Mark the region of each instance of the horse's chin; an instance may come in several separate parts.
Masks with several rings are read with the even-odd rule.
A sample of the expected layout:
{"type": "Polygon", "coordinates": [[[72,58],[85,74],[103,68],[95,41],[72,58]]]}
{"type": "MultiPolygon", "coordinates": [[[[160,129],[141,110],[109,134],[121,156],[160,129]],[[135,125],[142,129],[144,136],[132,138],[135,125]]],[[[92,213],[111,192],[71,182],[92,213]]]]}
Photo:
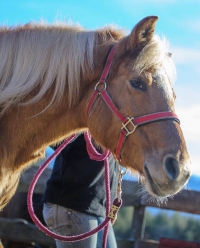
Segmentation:
{"type": "Polygon", "coordinates": [[[149,172],[148,168],[146,167],[144,170],[144,175],[145,179],[144,181],[145,187],[149,194],[151,194],[151,195],[159,198],[159,197],[163,198],[164,197],[168,197],[174,195],[180,191],[184,186],[185,185],[178,185],[178,182],[174,181],[169,181],[163,185],[160,185],[162,184],[156,182],[154,178],[153,178],[149,172]]]}
{"type": "Polygon", "coordinates": [[[170,195],[165,193],[164,193],[161,191],[159,186],[158,185],[153,179],[150,174],[148,169],[146,168],[145,167],[144,175],[145,179],[144,182],[146,190],[152,195],[156,197],[166,197],[170,195]]]}

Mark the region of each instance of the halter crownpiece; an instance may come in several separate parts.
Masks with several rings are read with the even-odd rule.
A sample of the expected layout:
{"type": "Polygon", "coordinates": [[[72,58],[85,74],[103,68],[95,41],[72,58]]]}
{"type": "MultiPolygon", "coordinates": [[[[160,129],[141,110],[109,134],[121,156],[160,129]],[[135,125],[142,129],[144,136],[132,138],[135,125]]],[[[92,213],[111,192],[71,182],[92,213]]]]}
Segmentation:
{"type": "Polygon", "coordinates": [[[109,95],[106,89],[107,89],[106,79],[107,79],[109,72],[113,59],[115,50],[115,46],[113,46],[108,56],[106,63],[99,81],[95,86],[95,89],[89,102],[87,109],[87,116],[89,117],[91,107],[99,95],[101,96],[107,105],[117,117],[121,120],[122,124],[122,126],[117,144],[115,155],[117,160],[120,161],[120,156],[121,150],[123,146],[127,136],[131,134],[135,131],[138,126],[154,122],[156,121],[171,120],[178,122],[180,125],[180,121],[178,117],[175,113],[170,111],[166,111],[154,113],[149,114],[134,118],[135,117],[126,117],[120,113],[109,95]]]}

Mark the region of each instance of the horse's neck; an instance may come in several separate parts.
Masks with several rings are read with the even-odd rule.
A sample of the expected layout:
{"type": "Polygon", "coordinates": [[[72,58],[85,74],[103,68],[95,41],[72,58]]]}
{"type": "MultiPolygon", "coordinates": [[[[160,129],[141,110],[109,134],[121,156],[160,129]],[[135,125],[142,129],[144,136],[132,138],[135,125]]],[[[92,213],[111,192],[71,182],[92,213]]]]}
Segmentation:
{"type": "MultiPolygon", "coordinates": [[[[41,152],[44,151],[47,146],[60,141],[71,134],[75,132],[86,130],[87,126],[87,122],[86,111],[89,100],[94,90],[95,84],[99,79],[111,45],[105,45],[104,49],[101,47],[95,51],[94,67],[96,68],[93,72],[89,71],[82,76],[82,81],[80,84],[80,91],[76,103],[71,107],[69,107],[68,98],[68,92],[64,92],[61,100],[53,106],[53,104],[46,108],[49,104],[54,93],[54,84],[39,101],[33,104],[17,106],[13,108],[1,117],[0,128],[0,162],[3,160],[13,170],[22,170],[27,164],[32,162],[41,156],[41,152]]],[[[23,101],[30,100],[38,92],[33,90],[23,101]]],[[[69,90],[66,87],[65,91],[69,90]]]]}
{"type": "Polygon", "coordinates": [[[27,164],[32,162],[36,159],[41,156],[41,152],[48,146],[53,143],[57,142],[67,136],[74,132],[76,132],[85,128],[84,118],[85,112],[81,110],[81,103],[77,106],[72,109],[67,109],[62,102],[55,106],[50,106],[47,110],[42,113],[35,116],[36,112],[36,109],[40,110],[41,108],[37,105],[41,103],[39,103],[22,107],[15,109],[11,110],[9,113],[2,117],[0,125],[0,133],[1,137],[5,137],[0,139],[0,147],[3,147],[0,150],[0,158],[5,160],[5,164],[10,164],[10,166],[13,170],[19,169],[27,164]],[[11,165],[10,162],[14,163],[11,165]]]}
{"type": "Polygon", "coordinates": [[[97,69],[95,73],[88,72],[88,75],[84,75],[87,82],[81,81],[79,97],[73,107],[69,108],[67,98],[67,92],[64,92],[62,100],[55,105],[51,105],[44,111],[45,107],[49,104],[53,89],[43,96],[39,102],[33,104],[13,107],[13,108],[1,117],[0,126],[0,188],[0,209],[9,198],[11,198],[15,191],[20,173],[30,164],[31,164],[39,158],[44,151],[46,147],[53,143],[57,143],[71,134],[86,130],[87,128],[87,121],[86,112],[87,104],[94,90],[95,82],[97,82],[103,69],[103,63],[107,56],[107,49],[104,57],[101,53],[101,60],[97,58],[98,66],[94,65],[97,69]],[[6,200],[1,200],[2,194],[5,194],[6,200]],[[9,192],[4,191],[7,186],[9,192]],[[10,179],[14,174],[13,181],[10,179]],[[102,69],[99,64],[102,64],[102,69]],[[11,185],[8,187],[9,182],[11,185]]]}
{"type": "Polygon", "coordinates": [[[25,107],[14,108],[1,118],[0,127],[0,165],[1,163],[0,172],[0,208],[5,205],[15,192],[18,183],[18,179],[22,171],[30,164],[31,164],[39,158],[44,155],[45,148],[51,144],[63,139],[72,133],[80,131],[85,128],[84,123],[83,116],[85,112],[80,110],[82,106],[80,104],[72,109],[67,110],[62,103],[54,107],[50,107],[42,113],[34,117],[33,114],[35,112],[34,108],[38,108],[37,104],[29,105],[25,107]]]}
{"type": "MultiPolygon", "coordinates": [[[[87,104],[94,90],[95,84],[99,79],[101,74],[110,49],[110,44],[106,45],[103,45],[99,47],[95,47],[94,71],[88,70],[81,77],[81,81],[79,86],[80,90],[79,95],[75,104],[70,109],[67,97],[69,95],[68,91],[63,93],[62,100],[54,105],[50,105],[47,109],[45,109],[51,101],[55,89],[54,84],[48,90],[41,100],[36,103],[22,106],[14,108],[2,117],[0,125],[0,135],[5,137],[5,139],[0,141],[0,147],[2,142],[4,142],[3,146],[7,149],[6,153],[9,154],[6,158],[14,162],[12,167],[16,169],[20,169],[25,167],[27,163],[31,163],[40,156],[41,152],[49,145],[60,141],[72,133],[82,131],[87,128],[87,121],[86,114],[87,104]]],[[[38,89],[34,89],[23,101],[29,100],[37,94],[38,89]]],[[[66,86],[65,91],[68,90],[66,86]]],[[[1,155],[1,149],[0,151],[0,157],[1,155]]]]}

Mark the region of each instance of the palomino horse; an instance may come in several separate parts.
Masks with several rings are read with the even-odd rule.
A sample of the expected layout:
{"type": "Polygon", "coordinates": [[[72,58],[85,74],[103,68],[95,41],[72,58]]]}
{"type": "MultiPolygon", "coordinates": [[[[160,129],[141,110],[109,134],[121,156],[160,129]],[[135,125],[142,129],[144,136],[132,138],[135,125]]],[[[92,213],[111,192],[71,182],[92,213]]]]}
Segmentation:
{"type": "MultiPolygon", "coordinates": [[[[173,64],[164,41],[154,34],[155,25],[158,18],[153,15],[140,21],[128,36],[124,35],[122,31],[110,27],[92,31],[88,31],[81,28],[63,25],[30,24],[13,28],[2,28],[0,32],[0,140],[0,209],[8,202],[16,190],[21,172],[37,159],[43,155],[46,147],[62,140],[73,133],[89,130],[96,142],[103,147],[110,149],[123,166],[139,172],[143,179],[147,191],[156,197],[165,197],[177,193],[186,183],[190,175],[189,164],[189,157],[181,129],[174,112],[175,95],[172,86],[175,72],[173,64]],[[105,83],[106,93],[110,95],[110,100],[121,115],[126,116],[127,123],[123,123],[113,111],[105,103],[104,98],[99,95],[91,105],[88,117],[86,111],[92,95],[103,70],[108,56],[113,46],[115,47],[109,74],[105,83]],[[158,121],[139,126],[135,129],[133,117],[138,117],[159,112],[168,113],[167,120],[158,121]],[[120,132],[125,129],[129,130],[125,142],[120,139],[121,147],[117,148],[120,132]],[[118,156],[115,155],[118,148],[118,156]]],[[[101,85],[96,87],[97,91],[101,91],[101,85]]]]}

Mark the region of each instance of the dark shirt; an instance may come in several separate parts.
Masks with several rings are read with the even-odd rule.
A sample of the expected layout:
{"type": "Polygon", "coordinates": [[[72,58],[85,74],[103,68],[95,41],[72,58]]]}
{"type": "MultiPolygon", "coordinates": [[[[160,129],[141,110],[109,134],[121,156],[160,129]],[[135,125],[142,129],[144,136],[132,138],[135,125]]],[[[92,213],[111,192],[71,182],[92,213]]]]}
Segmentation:
{"type": "MultiPolygon", "coordinates": [[[[105,211],[106,201],[104,173],[104,161],[99,161],[91,160],[87,152],[84,136],[81,134],[77,139],[67,146],[63,150],[58,156],[55,161],[51,177],[47,182],[46,189],[44,194],[43,201],[59,205],[76,210],[77,211],[86,213],[97,216],[105,217],[106,209],[105,211]]],[[[111,198],[113,202],[116,195],[118,176],[118,171],[117,164],[112,156],[109,159],[110,178],[111,198]]]]}

